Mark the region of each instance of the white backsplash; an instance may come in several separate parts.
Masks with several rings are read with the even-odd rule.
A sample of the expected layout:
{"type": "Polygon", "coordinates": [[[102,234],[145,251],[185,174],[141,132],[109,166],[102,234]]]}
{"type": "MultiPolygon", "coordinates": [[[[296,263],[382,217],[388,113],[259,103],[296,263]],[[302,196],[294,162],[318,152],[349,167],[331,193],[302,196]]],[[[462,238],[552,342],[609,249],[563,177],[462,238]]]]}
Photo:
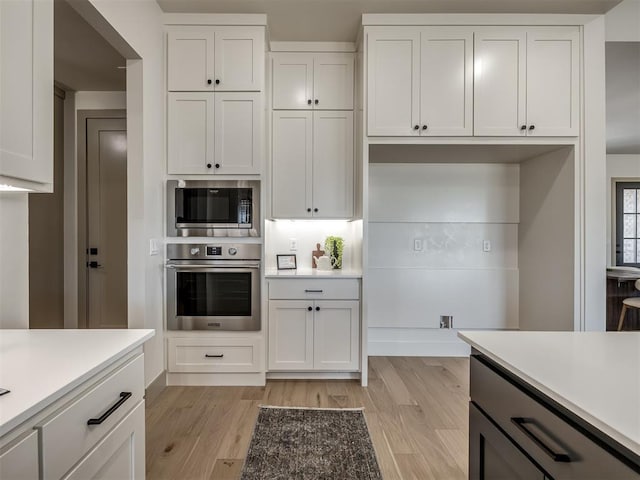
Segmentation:
{"type": "Polygon", "coordinates": [[[359,261],[353,254],[360,250],[358,230],[362,222],[352,222],[340,220],[279,220],[275,221],[266,221],[265,232],[265,265],[267,269],[276,269],[276,254],[296,254],[298,269],[312,269],[312,251],[316,249],[316,244],[320,243],[323,250],[326,236],[338,236],[344,238],[343,270],[347,271],[359,268],[359,261]],[[295,238],[297,242],[297,251],[290,251],[290,241],[295,238]]]}

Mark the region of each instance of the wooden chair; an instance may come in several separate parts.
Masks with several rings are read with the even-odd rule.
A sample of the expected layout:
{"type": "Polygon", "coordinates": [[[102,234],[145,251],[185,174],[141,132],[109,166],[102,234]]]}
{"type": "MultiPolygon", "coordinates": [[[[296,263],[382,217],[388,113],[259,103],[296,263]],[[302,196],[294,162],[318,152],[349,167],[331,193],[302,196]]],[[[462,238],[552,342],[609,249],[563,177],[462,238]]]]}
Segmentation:
{"type": "MultiPolygon", "coordinates": [[[[626,312],[628,308],[633,308],[640,309],[640,297],[631,297],[623,300],[623,305],[621,313],[617,330],[621,331],[624,323],[625,317],[626,312]]],[[[640,278],[635,283],[635,288],[640,291],[640,278]]]]}

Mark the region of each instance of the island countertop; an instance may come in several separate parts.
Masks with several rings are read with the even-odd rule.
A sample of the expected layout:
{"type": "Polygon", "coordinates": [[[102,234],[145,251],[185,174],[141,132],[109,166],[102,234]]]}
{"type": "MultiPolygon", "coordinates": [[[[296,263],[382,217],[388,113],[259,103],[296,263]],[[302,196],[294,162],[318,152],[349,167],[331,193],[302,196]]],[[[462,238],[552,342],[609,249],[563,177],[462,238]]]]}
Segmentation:
{"type": "Polygon", "coordinates": [[[583,419],[606,435],[640,456],[640,332],[532,332],[510,331],[462,331],[457,334],[478,351],[547,396],[583,419]]]}
{"type": "Polygon", "coordinates": [[[99,330],[23,330],[0,330],[0,388],[9,389],[10,393],[0,396],[0,437],[50,404],[54,402],[108,366],[116,360],[141,345],[155,334],[154,330],[145,329],[99,330]]]}

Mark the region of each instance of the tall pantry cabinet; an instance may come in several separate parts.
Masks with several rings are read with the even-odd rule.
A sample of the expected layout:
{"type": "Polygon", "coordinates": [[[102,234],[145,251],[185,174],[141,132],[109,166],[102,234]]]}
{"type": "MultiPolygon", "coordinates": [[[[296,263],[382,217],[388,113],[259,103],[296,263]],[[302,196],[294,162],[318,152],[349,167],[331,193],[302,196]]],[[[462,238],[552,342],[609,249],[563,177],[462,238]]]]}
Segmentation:
{"type": "Polygon", "coordinates": [[[354,119],[353,114],[354,58],[353,53],[325,53],[277,52],[272,54],[272,131],[271,218],[299,219],[306,218],[347,219],[353,217],[354,203],[354,119]]]}
{"type": "Polygon", "coordinates": [[[262,26],[181,26],[171,28],[167,36],[168,136],[168,174],[259,174],[262,155],[262,144],[265,32],[262,26]]]}

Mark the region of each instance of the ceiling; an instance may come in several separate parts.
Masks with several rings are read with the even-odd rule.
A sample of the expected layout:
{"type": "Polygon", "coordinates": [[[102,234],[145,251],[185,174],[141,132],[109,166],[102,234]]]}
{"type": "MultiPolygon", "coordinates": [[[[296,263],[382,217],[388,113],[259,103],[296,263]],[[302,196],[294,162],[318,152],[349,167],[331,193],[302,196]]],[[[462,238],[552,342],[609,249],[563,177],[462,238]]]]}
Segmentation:
{"type": "Polygon", "coordinates": [[[640,154],[640,42],[606,42],[606,110],[607,154],[640,154]]]}
{"type": "Polygon", "coordinates": [[[266,13],[268,17],[270,39],[276,41],[355,41],[362,13],[553,13],[602,14],[618,4],[621,0],[156,0],[164,12],[185,13],[266,13]]]}
{"type": "Polygon", "coordinates": [[[77,91],[122,91],[126,89],[126,70],[116,68],[127,65],[125,59],[90,25],[64,0],[54,0],[54,80],[65,89],[77,91]]]}

